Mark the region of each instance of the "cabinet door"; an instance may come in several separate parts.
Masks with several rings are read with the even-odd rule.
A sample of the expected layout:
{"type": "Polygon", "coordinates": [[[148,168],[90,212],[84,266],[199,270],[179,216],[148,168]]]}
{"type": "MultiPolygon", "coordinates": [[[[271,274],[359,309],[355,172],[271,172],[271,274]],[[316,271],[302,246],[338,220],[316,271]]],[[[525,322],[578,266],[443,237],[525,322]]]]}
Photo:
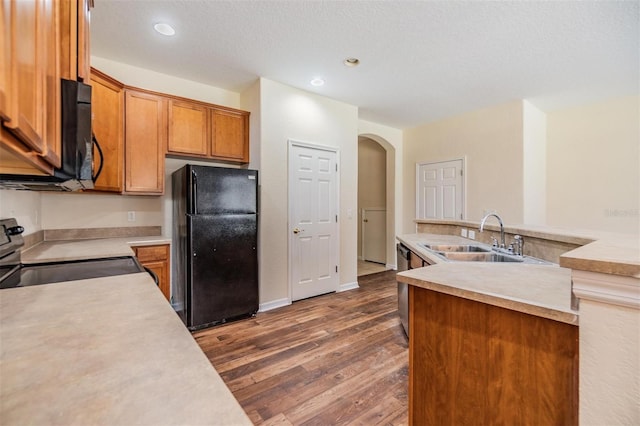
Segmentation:
{"type": "Polygon", "coordinates": [[[42,112],[44,120],[44,139],[45,149],[43,155],[47,162],[55,167],[60,167],[61,163],[61,90],[59,64],[60,39],[59,14],[58,1],[44,1],[43,8],[43,29],[46,35],[44,43],[46,58],[44,73],[44,111],[42,112]]]}
{"type": "Polygon", "coordinates": [[[158,278],[159,283],[158,285],[161,291],[167,300],[170,300],[170,280],[169,245],[167,244],[159,245],[135,247],[134,250],[136,256],[142,265],[152,270],[158,278]]]}
{"type": "Polygon", "coordinates": [[[166,122],[166,109],[163,97],[140,91],[126,90],[125,95],[125,193],[162,194],[164,190],[164,155],[167,135],[166,122]]]}
{"type": "Polygon", "coordinates": [[[11,51],[9,26],[10,6],[9,0],[0,0],[0,121],[4,121],[8,119],[7,102],[7,94],[9,82],[9,67],[10,53],[11,51]]]}
{"type": "Polygon", "coordinates": [[[170,99],[168,102],[168,142],[167,153],[184,154],[202,156],[206,156],[208,152],[207,117],[207,108],[203,105],[170,99]]]}
{"type": "MultiPolygon", "coordinates": [[[[124,144],[124,86],[119,82],[107,76],[96,70],[92,70],[90,80],[92,88],[92,129],[103,153],[103,166],[100,175],[95,183],[95,190],[117,192],[123,192],[124,144]]],[[[99,166],[98,154],[94,148],[94,174],[99,166]]]]}
{"type": "Polygon", "coordinates": [[[211,109],[212,137],[212,149],[211,153],[212,157],[220,159],[244,163],[249,162],[249,114],[245,112],[237,112],[225,110],[211,109]]]}
{"type": "Polygon", "coordinates": [[[90,79],[90,34],[89,30],[90,16],[90,7],[94,0],[76,0],[77,4],[77,75],[78,79],[87,83],[90,79]]]}
{"type": "Polygon", "coordinates": [[[45,28],[43,20],[45,11],[45,0],[34,1],[10,1],[9,5],[8,34],[10,39],[9,66],[9,82],[7,104],[7,116],[8,120],[3,124],[12,131],[20,141],[38,153],[45,153],[45,148],[43,135],[44,124],[43,92],[45,60],[45,28]]]}

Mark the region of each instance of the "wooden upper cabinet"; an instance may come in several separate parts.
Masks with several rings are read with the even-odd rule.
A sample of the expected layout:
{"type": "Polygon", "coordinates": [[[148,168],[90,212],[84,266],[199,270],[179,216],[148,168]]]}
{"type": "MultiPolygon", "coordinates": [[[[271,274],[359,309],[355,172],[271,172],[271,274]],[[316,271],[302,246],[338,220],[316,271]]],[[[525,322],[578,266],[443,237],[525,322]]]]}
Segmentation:
{"type": "Polygon", "coordinates": [[[208,153],[208,110],[204,105],[177,100],[168,99],[168,137],[167,152],[171,154],[185,154],[197,156],[206,156],[208,153]]]}
{"type": "Polygon", "coordinates": [[[23,143],[38,153],[44,153],[46,149],[44,139],[44,104],[43,87],[45,79],[46,55],[45,13],[47,13],[46,5],[44,0],[33,1],[9,1],[9,4],[4,6],[8,28],[4,29],[9,39],[9,72],[7,92],[6,111],[7,120],[3,124],[23,143]]]}
{"type": "Polygon", "coordinates": [[[166,119],[166,109],[165,98],[151,93],[126,89],[125,94],[125,193],[160,194],[164,193],[164,155],[166,148],[167,130],[166,119]]]}
{"type": "Polygon", "coordinates": [[[212,135],[211,156],[218,159],[245,163],[249,162],[249,113],[241,111],[234,111],[218,109],[211,109],[211,133],[212,135]]]}
{"type": "Polygon", "coordinates": [[[87,83],[90,79],[90,8],[93,7],[93,0],[76,0],[77,4],[77,60],[77,79],[87,83]]]}
{"type": "Polygon", "coordinates": [[[7,102],[7,93],[9,82],[9,68],[11,47],[10,45],[9,28],[10,28],[8,20],[10,11],[10,3],[6,0],[0,0],[0,83],[0,121],[4,121],[8,119],[7,102]]]}
{"type": "Polygon", "coordinates": [[[59,43],[60,45],[60,65],[61,77],[67,79],[88,82],[90,77],[90,10],[93,6],[93,0],[55,0],[58,4],[59,20],[62,31],[59,43]]]}
{"type": "Polygon", "coordinates": [[[60,35],[59,26],[59,9],[54,1],[44,1],[43,25],[46,36],[45,41],[46,59],[44,73],[44,103],[45,107],[42,113],[44,114],[44,139],[46,148],[43,155],[47,162],[55,167],[61,167],[61,161],[62,150],[61,139],[61,92],[59,58],[60,45],[59,42],[60,35]]]}
{"type": "MultiPolygon", "coordinates": [[[[123,84],[92,68],[90,76],[90,83],[92,87],[92,130],[103,152],[103,163],[101,172],[95,183],[94,189],[99,191],[122,192],[124,188],[123,182],[124,170],[124,88],[123,84]]],[[[94,147],[94,174],[96,173],[100,164],[98,151],[94,147]]]]}

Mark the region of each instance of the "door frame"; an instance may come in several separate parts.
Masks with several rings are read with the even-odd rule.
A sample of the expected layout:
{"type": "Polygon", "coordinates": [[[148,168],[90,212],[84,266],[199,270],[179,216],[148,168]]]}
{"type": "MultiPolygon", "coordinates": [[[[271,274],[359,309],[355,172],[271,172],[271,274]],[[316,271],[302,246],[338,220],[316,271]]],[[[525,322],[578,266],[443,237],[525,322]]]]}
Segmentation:
{"type": "Polygon", "coordinates": [[[337,168],[336,175],[336,189],[335,193],[336,211],[338,218],[336,225],[336,229],[337,235],[335,239],[334,246],[336,257],[336,264],[338,268],[336,286],[335,291],[338,292],[340,288],[340,270],[341,268],[340,261],[341,220],[340,213],[340,152],[338,148],[320,144],[308,142],[292,139],[288,139],[288,148],[287,180],[288,184],[287,207],[287,241],[288,247],[287,251],[288,255],[287,261],[288,265],[288,299],[292,302],[293,288],[293,264],[292,260],[293,256],[293,234],[291,233],[292,209],[293,190],[294,184],[293,180],[294,178],[291,168],[293,164],[293,147],[301,147],[321,151],[326,151],[334,153],[336,157],[336,164],[337,168]]]}
{"type": "Polygon", "coordinates": [[[467,215],[466,207],[467,205],[467,193],[466,189],[467,185],[467,165],[466,156],[462,157],[436,161],[429,161],[416,163],[415,182],[415,197],[414,201],[415,205],[415,217],[419,219],[419,198],[420,200],[419,181],[420,178],[419,173],[421,166],[431,165],[456,161],[461,161],[462,179],[462,204],[461,208],[462,220],[466,219],[467,215]]]}

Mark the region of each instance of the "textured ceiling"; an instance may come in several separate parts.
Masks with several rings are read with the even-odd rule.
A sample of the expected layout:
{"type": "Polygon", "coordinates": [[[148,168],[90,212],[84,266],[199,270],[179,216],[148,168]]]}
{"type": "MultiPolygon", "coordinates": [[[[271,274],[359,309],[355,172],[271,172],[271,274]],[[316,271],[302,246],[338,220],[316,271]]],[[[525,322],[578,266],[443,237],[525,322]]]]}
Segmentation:
{"type": "Polygon", "coordinates": [[[616,96],[638,93],[640,57],[639,1],[475,2],[443,1],[271,1],[189,1],[96,0],[91,18],[92,54],[101,57],[239,92],[262,77],[358,106],[360,118],[399,128],[406,128],[456,114],[517,99],[527,99],[545,111],[572,104],[616,96]],[[171,23],[178,34],[170,38],[156,34],[151,25],[160,21],[171,23]],[[362,63],[358,68],[347,68],[341,62],[348,57],[358,57],[362,63]],[[317,76],[323,77],[327,83],[318,89],[308,82],[317,76]]]}

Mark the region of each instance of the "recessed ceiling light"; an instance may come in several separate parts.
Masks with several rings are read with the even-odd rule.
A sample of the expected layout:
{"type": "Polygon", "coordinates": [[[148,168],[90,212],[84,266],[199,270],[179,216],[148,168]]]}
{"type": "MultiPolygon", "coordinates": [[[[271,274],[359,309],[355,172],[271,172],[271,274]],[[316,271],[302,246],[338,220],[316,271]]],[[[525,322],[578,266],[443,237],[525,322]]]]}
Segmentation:
{"type": "Polygon", "coordinates": [[[351,57],[346,59],[343,62],[344,65],[350,67],[355,67],[359,65],[360,63],[359,59],[351,57]]]}
{"type": "Polygon", "coordinates": [[[322,86],[325,84],[325,80],[321,78],[315,78],[310,81],[311,85],[316,86],[322,86]]]}
{"type": "Polygon", "coordinates": [[[175,32],[174,28],[170,25],[166,23],[157,23],[154,25],[154,29],[159,33],[163,35],[170,36],[174,36],[175,32]]]}

